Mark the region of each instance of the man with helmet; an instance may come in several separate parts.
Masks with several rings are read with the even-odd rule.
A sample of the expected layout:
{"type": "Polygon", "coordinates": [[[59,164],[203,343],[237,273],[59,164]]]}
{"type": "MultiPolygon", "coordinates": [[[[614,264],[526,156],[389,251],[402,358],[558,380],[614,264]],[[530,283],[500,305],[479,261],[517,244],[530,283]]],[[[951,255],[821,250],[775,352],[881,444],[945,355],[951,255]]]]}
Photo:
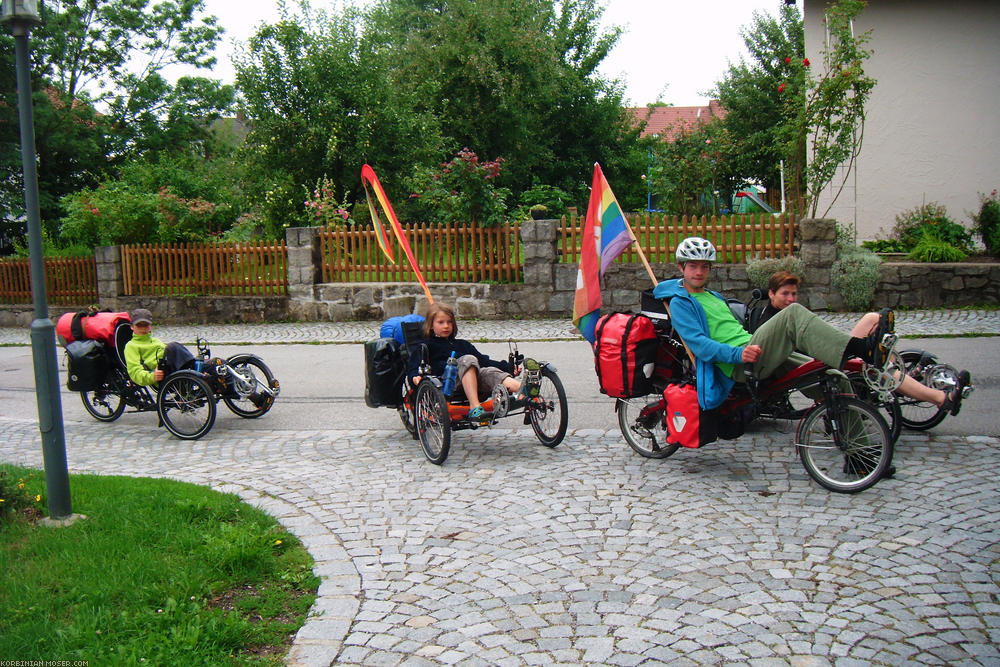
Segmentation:
{"type": "Polygon", "coordinates": [[[695,357],[699,403],[703,409],[713,409],[721,405],[731,391],[736,380],[743,377],[739,364],[755,363],[758,378],[766,378],[810,359],[793,351],[798,350],[834,368],[841,368],[846,359],[856,356],[879,367],[884,366],[886,352],[881,344],[884,334],[893,332],[893,313],[887,309],[881,313],[880,322],[871,335],[863,338],[853,337],[835,328],[798,303],[791,304],[750,335],[733,315],[724,296],[706,288],[712,264],[716,259],[716,249],[709,240],[698,237],[688,237],[678,245],[675,255],[683,277],[660,282],[653,291],[654,297],[668,301],[673,325],[695,357]]]}

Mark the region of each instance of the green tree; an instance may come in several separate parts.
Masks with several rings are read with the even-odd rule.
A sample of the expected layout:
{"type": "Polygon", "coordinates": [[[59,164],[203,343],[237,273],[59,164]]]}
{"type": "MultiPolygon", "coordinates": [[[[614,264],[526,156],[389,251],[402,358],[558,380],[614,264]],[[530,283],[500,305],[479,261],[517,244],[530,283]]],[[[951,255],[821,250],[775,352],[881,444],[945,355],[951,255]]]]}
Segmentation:
{"type": "Polygon", "coordinates": [[[623,107],[620,84],[602,79],[596,70],[620,36],[618,28],[601,33],[599,21],[603,12],[595,0],[454,0],[446,3],[417,0],[385,0],[373,15],[373,26],[394,56],[394,86],[413,90],[418,101],[440,122],[449,156],[463,146],[483,156],[496,156],[504,158],[504,184],[517,194],[538,183],[556,186],[572,194],[579,206],[585,205],[592,164],[598,160],[615,183],[624,184],[616,193],[624,206],[637,205],[645,198],[640,176],[645,169],[646,155],[623,107]]]}
{"type": "Polygon", "coordinates": [[[721,122],[714,121],[681,134],[672,142],[656,142],[651,145],[652,160],[648,178],[650,191],[657,196],[657,208],[679,215],[711,215],[728,205],[736,188],[743,184],[744,180],[734,175],[736,151],[730,134],[721,122]]]}
{"type": "Polygon", "coordinates": [[[864,72],[864,63],[872,54],[864,47],[870,39],[871,30],[855,35],[853,21],[868,4],[863,0],[839,0],[827,8],[825,16],[828,44],[822,51],[821,68],[805,68],[804,75],[806,92],[804,98],[786,98],[784,108],[786,119],[781,134],[786,154],[797,152],[802,145],[808,144],[804,199],[810,215],[816,217],[821,193],[829,186],[833,188],[824,216],[834,204],[847,180],[862,146],[865,117],[865,106],[877,82],[864,72]],[[844,166],[842,179],[836,183],[837,170],[844,166]],[[823,69],[818,74],[813,69],[823,69]]]}
{"type": "Polygon", "coordinates": [[[411,89],[393,85],[383,42],[364,35],[365,15],[350,7],[341,13],[313,12],[303,6],[303,16],[294,19],[282,4],[283,19],[277,23],[262,25],[234,60],[244,108],[252,126],[243,149],[251,192],[268,235],[279,236],[288,225],[308,223],[304,203],[317,180],[326,177],[341,190],[332,194],[334,200],[358,201],[363,195],[359,170],[365,162],[374,165],[394,202],[406,198],[402,180],[418,165],[434,163],[441,150],[437,121],[428,113],[417,110],[411,89]]]}
{"type": "MultiPolygon", "coordinates": [[[[185,77],[172,86],[163,78],[163,68],[176,63],[208,68],[215,62],[211,54],[222,32],[212,17],[197,20],[196,15],[203,10],[204,0],[165,0],[153,3],[148,0],[51,0],[41,4],[42,23],[31,32],[32,86],[34,93],[40,206],[43,225],[52,236],[64,211],[60,203],[64,195],[94,185],[113,174],[121,163],[153,151],[182,149],[192,142],[205,142],[210,121],[231,107],[235,89],[205,78],[185,77]]],[[[0,188],[1,215],[8,220],[23,215],[16,95],[13,78],[0,78],[0,158],[5,177],[0,188]]],[[[13,73],[13,39],[7,34],[0,34],[0,69],[13,73]]]]}
{"type": "Polygon", "coordinates": [[[746,179],[759,182],[770,190],[780,188],[780,161],[784,158],[789,187],[793,190],[798,182],[794,176],[804,170],[805,160],[804,136],[798,134],[798,143],[782,129],[786,122],[786,101],[800,99],[805,92],[804,83],[805,62],[803,21],[797,6],[782,3],[777,18],[765,13],[755,12],[750,26],[740,30],[750,58],[730,65],[722,80],[718,81],[712,93],[727,112],[722,123],[732,140],[731,168],[746,179]]]}

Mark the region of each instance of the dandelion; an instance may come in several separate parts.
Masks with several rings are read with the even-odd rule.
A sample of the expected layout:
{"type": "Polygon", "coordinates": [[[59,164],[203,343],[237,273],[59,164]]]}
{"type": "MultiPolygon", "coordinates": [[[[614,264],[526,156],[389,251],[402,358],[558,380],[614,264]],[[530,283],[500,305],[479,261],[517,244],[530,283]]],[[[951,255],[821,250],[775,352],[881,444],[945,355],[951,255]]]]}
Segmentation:
{"type": "Polygon", "coordinates": [[[273,546],[277,546],[282,544],[282,540],[280,539],[276,539],[273,544],[275,545],[273,546]]]}
{"type": "Polygon", "coordinates": [[[39,494],[38,493],[35,497],[35,501],[37,502],[41,502],[41,495],[39,494]]]}

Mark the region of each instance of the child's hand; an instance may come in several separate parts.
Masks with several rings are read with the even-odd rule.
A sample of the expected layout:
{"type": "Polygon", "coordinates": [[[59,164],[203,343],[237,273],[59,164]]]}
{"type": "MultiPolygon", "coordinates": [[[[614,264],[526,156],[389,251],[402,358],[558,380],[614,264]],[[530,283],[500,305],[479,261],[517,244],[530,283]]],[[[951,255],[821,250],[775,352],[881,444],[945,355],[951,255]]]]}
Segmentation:
{"type": "Polygon", "coordinates": [[[166,374],[164,370],[158,368],[153,372],[155,382],[161,382],[164,378],[166,374]]]}

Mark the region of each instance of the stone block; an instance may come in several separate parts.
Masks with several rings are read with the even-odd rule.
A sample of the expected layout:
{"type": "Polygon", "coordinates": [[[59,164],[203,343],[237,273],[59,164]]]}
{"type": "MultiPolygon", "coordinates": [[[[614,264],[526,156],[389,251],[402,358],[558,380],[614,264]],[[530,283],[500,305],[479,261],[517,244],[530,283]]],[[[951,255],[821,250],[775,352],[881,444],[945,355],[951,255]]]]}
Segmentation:
{"type": "Polygon", "coordinates": [[[395,296],[383,300],[382,308],[386,318],[413,314],[416,302],[415,297],[409,296],[395,296]]]}

